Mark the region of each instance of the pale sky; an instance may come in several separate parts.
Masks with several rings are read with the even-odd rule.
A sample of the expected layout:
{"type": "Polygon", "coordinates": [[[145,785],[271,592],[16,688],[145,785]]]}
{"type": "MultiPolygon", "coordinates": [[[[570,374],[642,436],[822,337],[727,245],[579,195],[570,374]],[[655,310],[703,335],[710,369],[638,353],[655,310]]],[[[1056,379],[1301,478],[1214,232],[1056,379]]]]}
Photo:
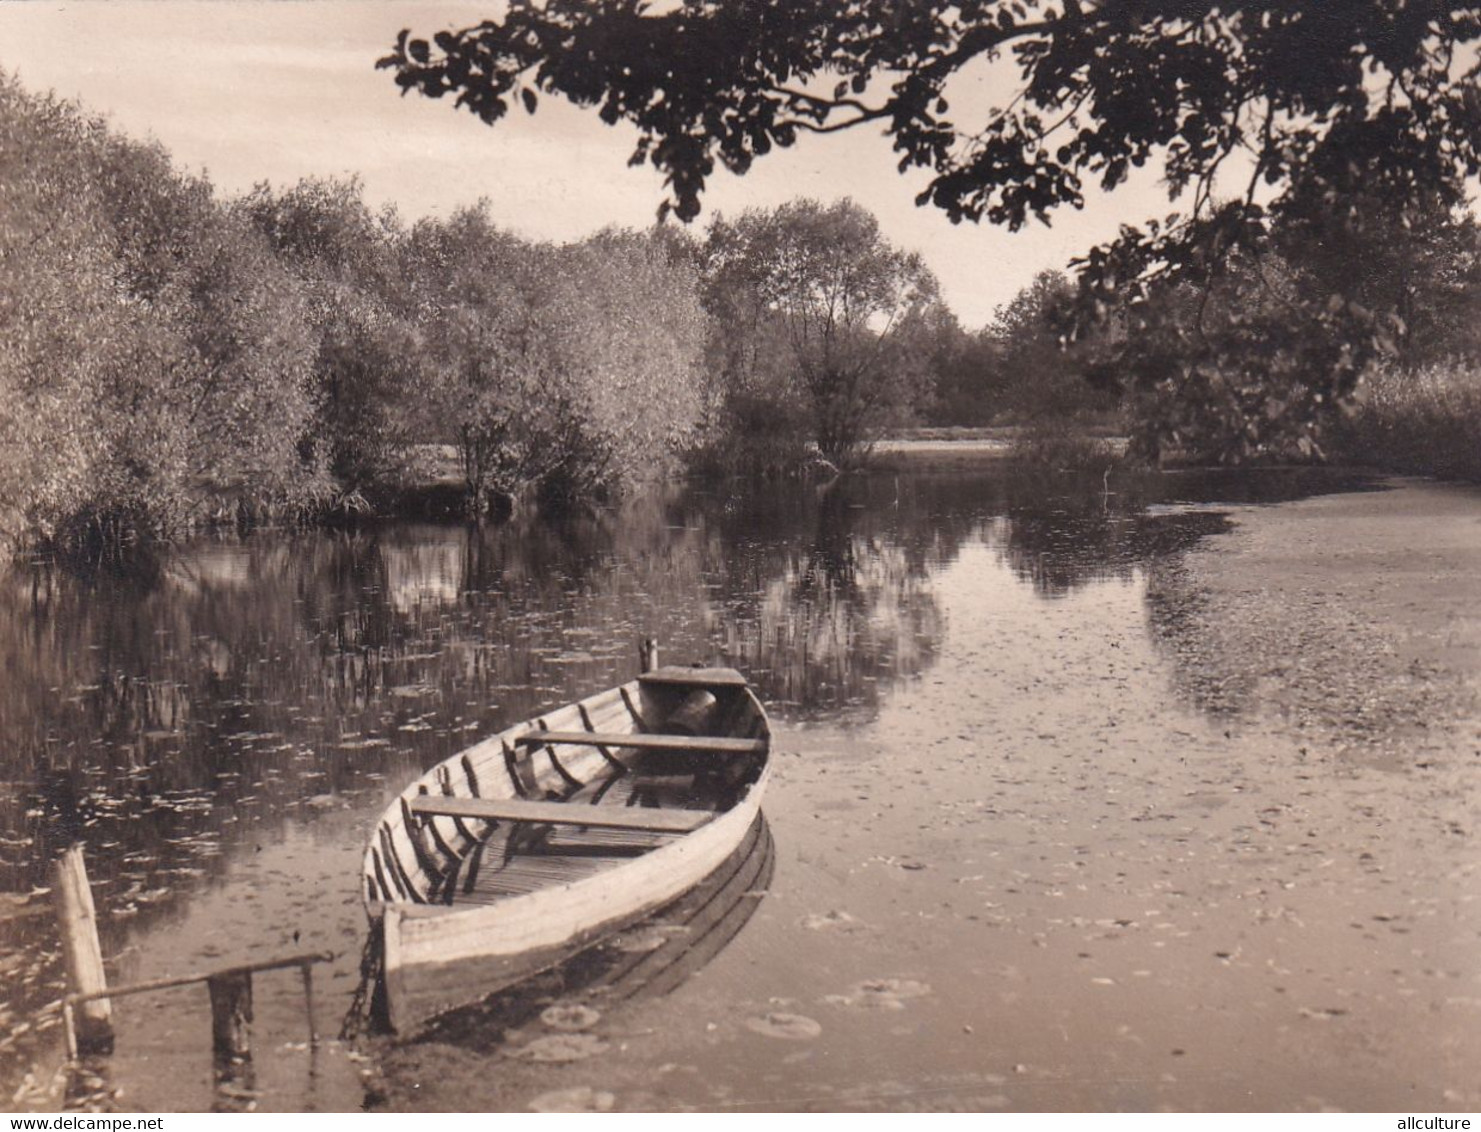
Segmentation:
{"type": "MultiPolygon", "coordinates": [[[[451,103],[400,93],[390,72],[373,69],[404,26],[420,34],[474,25],[494,10],[490,2],[390,0],[0,0],[0,69],[18,74],[25,87],[77,100],[135,138],[157,138],[188,171],[206,171],[221,192],[237,195],[263,179],[283,188],[305,176],[360,175],[372,205],[394,203],[408,221],[488,197],[495,222],[533,238],[573,241],[610,224],[642,228],[652,222],[663,194],[656,170],[626,167],[635,133],[547,97],[533,118],[517,110],[492,129],[451,103]]],[[[887,140],[878,132],[853,131],[826,137],[803,137],[795,147],[760,158],[742,179],[720,172],[711,180],[700,219],[806,195],[828,202],[848,195],[876,214],[888,239],[921,253],[942,283],[944,296],[967,328],[980,326],[1040,270],[1064,266],[1070,257],[1115,234],[1118,224],[1169,212],[1165,195],[1150,176],[1087,208],[1013,235],[988,225],[952,225],[941,213],[912,203],[925,178],[900,176],[887,140]]],[[[984,77],[951,96],[958,121],[998,103],[984,77]]]]}

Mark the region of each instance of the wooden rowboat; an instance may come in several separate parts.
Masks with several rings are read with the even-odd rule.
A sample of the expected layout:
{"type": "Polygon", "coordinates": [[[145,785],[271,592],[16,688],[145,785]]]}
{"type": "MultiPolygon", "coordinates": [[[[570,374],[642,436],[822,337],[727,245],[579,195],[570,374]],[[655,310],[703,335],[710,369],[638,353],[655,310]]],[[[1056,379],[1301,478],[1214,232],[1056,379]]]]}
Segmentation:
{"type": "Polygon", "coordinates": [[[725,864],[752,830],[768,778],[770,735],[766,712],[743,676],[731,669],[670,667],[516,725],[444,761],[415,781],[387,808],[372,835],[364,860],[362,887],[368,913],[381,932],[385,1018],[393,1031],[404,1032],[447,1010],[469,1004],[542,970],[673,901],[725,864]]]}

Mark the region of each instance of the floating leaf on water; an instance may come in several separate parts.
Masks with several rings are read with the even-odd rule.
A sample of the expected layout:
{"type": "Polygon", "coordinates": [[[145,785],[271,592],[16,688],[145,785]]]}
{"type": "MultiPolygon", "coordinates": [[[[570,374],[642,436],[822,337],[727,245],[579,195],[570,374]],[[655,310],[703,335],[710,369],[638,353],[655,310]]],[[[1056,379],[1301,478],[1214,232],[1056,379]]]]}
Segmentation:
{"type": "Polygon", "coordinates": [[[778,1012],[770,1012],[763,1015],[748,1017],[745,1022],[748,1029],[764,1036],[786,1040],[810,1040],[819,1036],[822,1031],[821,1025],[811,1018],[798,1014],[778,1012]]]}
{"type": "Polygon", "coordinates": [[[829,1004],[861,1008],[903,1010],[905,1000],[922,997],[931,993],[931,987],[927,983],[912,979],[884,978],[864,981],[855,985],[848,994],[826,996],[823,1001],[829,1004]]]}
{"type": "Polygon", "coordinates": [[[579,1086],[570,1088],[551,1090],[540,1094],[530,1101],[528,1106],[533,1112],[554,1113],[609,1112],[613,1110],[616,1100],[615,1095],[611,1092],[595,1090],[588,1086],[579,1086]]]}
{"type": "Polygon", "coordinates": [[[1301,1006],[1297,1012],[1303,1017],[1327,1020],[1343,1016],[1349,1012],[1344,1008],[1335,1008],[1331,1007],[1314,1009],[1301,1006]]]}
{"type": "Polygon", "coordinates": [[[847,912],[836,910],[830,910],[826,912],[810,914],[801,921],[801,926],[808,930],[818,931],[831,930],[848,930],[859,924],[858,920],[847,912]]]}
{"type": "Polygon", "coordinates": [[[920,980],[887,978],[888,979],[871,980],[858,984],[857,990],[861,993],[889,994],[895,997],[905,999],[923,997],[931,993],[932,988],[926,983],[920,980]]]}
{"type": "Polygon", "coordinates": [[[543,1023],[550,1029],[565,1032],[576,1032],[589,1029],[601,1019],[600,1013],[592,1007],[576,1003],[564,1004],[558,1003],[544,1009],[540,1016],[543,1023]]]}
{"type": "Polygon", "coordinates": [[[563,1063],[579,1061],[606,1051],[609,1044],[597,1035],[586,1033],[558,1033],[537,1038],[524,1045],[508,1050],[509,1056],[529,1061],[545,1063],[563,1063]]]}

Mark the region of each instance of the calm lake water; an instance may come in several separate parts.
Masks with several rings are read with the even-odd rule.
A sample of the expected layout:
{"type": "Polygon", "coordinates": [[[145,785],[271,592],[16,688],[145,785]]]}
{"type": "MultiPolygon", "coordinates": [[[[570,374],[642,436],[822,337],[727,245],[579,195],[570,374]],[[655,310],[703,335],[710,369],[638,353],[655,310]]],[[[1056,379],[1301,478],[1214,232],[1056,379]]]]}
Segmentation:
{"type": "MultiPolygon", "coordinates": [[[[1120,903],[1088,895],[1076,921],[1114,934],[1151,917],[1159,855],[1127,848],[1142,831],[1112,822],[1113,795],[1170,751],[1120,751],[1112,729],[1097,733],[1108,763],[1067,762],[1054,716],[1075,711],[1089,670],[1170,729],[1223,729],[1178,677],[1177,560],[1188,548],[1228,527],[1220,506],[1291,498],[1344,485],[1323,474],[1172,475],[1127,481],[1031,476],[998,464],[973,473],[889,475],[744,493],[676,491],[563,525],[520,521],[484,530],[397,522],[350,532],[272,532],[181,545],[131,578],[83,577],[42,562],[0,576],[0,772],[0,890],[22,894],[47,885],[50,854],[75,838],[85,842],[111,980],[119,984],[319,948],[338,956],[315,976],[320,1046],[309,1047],[301,986],[292,971],[258,977],[253,1073],[219,1088],[213,1077],[205,989],[197,986],[117,1002],[117,1054],[69,1077],[60,1072],[60,949],[48,917],[0,923],[0,1107],[53,1107],[60,1087],[79,1105],[153,1110],[528,1106],[661,1107],[1137,1107],[1240,1103],[1228,1084],[1179,1091],[1161,1077],[1218,1053],[1167,1035],[1167,1072],[1116,1075],[1130,1044],[1110,1024],[1105,1002],[1135,972],[1084,974],[1100,947],[1047,948],[1028,917],[1047,917],[1087,863],[1124,848],[1130,861],[1102,891],[1139,892],[1120,903]],[[530,1014],[486,1012],[406,1049],[336,1039],[356,992],[365,925],[357,894],[358,859],[377,814],[408,778],[488,732],[632,676],[643,636],[658,638],[665,662],[717,661],[749,673],[778,724],[778,776],[765,804],[772,839],[698,960],[630,997],[610,994],[588,1058],[551,1064],[520,1052],[540,1027],[530,1014]],[[995,748],[994,717],[1009,711],[1035,747],[995,748]],[[1005,1032],[1030,984],[1036,985],[1042,1023],[1005,1032]],[[1111,1059],[1054,1052],[1071,1040],[1110,1043],[1111,1059]],[[1037,902],[1013,904],[1014,881],[1037,902]]],[[[1160,992],[1185,1004],[1199,996],[1185,971],[1160,992]]],[[[571,989],[541,987],[535,1007],[571,989]]]]}

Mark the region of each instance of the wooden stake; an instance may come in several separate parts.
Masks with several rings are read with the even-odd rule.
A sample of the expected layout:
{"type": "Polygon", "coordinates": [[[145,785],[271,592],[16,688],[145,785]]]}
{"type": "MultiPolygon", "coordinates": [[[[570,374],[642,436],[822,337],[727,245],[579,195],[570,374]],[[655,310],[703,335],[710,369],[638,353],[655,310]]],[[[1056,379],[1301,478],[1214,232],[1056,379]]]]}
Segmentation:
{"type": "Polygon", "coordinates": [[[317,1030],[314,995],[312,977],[312,964],[304,963],[300,968],[301,977],[303,986],[309,1033],[310,1047],[317,1046],[319,1036],[317,1030]]]}
{"type": "Polygon", "coordinates": [[[252,1000],[252,977],[250,972],[237,970],[219,973],[208,978],[207,983],[211,1003],[213,1048],[219,1058],[237,1061],[250,1060],[250,1032],[253,1019],[252,1000]]]}
{"type": "MultiPolygon", "coordinates": [[[[73,844],[57,861],[54,879],[55,902],[68,978],[75,995],[99,995],[108,989],[97,928],[95,905],[87,878],[81,844],[73,844]]],[[[79,1053],[111,1053],[114,1041],[110,999],[96,996],[83,1004],[73,1015],[76,1048],[79,1053]]]]}
{"type": "Polygon", "coordinates": [[[651,638],[645,638],[640,644],[639,648],[640,662],[640,671],[646,673],[654,671],[658,666],[658,648],[657,641],[651,638]]]}
{"type": "Polygon", "coordinates": [[[62,1006],[66,1051],[69,1062],[75,1062],[79,1055],[72,1002],[64,1000],[62,1006]]]}
{"type": "Polygon", "coordinates": [[[387,1029],[394,1033],[400,1029],[403,1021],[401,1017],[405,992],[401,958],[401,910],[395,903],[387,903],[381,919],[382,943],[382,971],[387,1029]]]}

